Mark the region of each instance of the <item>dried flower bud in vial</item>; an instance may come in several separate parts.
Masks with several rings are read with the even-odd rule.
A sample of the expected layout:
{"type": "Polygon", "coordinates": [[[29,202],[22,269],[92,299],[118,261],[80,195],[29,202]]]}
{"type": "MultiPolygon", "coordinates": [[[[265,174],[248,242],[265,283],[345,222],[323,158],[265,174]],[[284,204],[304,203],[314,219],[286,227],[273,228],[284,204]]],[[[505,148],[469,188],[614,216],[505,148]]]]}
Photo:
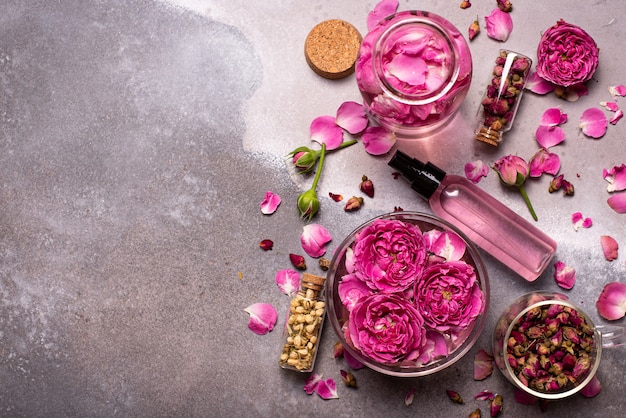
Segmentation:
{"type": "Polygon", "coordinates": [[[499,54],[495,61],[495,64],[478,111],[478,125],[475,131],[476,140],[496,146],[503,140],[503,133],[511,129],[523,92],[532,63],[531,59],[521,54],[507,50],[500,50],[499,54]]]}

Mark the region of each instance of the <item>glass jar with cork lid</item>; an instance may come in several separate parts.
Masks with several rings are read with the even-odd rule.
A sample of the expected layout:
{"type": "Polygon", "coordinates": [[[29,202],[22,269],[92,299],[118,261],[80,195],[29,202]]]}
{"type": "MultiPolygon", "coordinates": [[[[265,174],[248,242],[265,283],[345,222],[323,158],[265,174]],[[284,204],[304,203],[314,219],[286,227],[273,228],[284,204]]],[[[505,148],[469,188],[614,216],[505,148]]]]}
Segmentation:
{"type": "Polygon", "coordinates": [[[282,368],[303,372],[309,372],[313,370],[318,349],[320,337],[326,310],[326,304],[324,298],[324,285],[327,278],[307,273],[302,273],[300,289],[290,303],[289,309],[283,332],[283,345],[279,363],[282,368]]]}

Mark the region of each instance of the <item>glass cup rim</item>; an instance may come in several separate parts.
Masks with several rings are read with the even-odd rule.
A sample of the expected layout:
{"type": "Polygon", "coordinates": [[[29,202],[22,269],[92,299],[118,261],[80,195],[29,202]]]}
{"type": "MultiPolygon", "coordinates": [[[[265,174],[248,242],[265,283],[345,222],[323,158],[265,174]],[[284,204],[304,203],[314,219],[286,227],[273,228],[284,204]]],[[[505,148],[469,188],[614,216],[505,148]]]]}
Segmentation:
{"type": "Polygon", "coordinates": [[[506,356],[508,339],[514,326],[522,316],[532,309],[540,306],[557,304],[569,307],[575,310],[582,315],[594,331],[594,342],[595,352],[593,358],[593,364],[586,378],[572,389],[563,392],[551,393],[547,393],[536,391],[523,384],[515,374],[506,358],[503,361],[507,376],[518,388],[535,397],[548,400],[556,400],[566,398],[580,391],[592,380],[596,373],[599,366],[602,352],[601,334],[587,313],[579,307],[571,302],[567,299],[562,300],[553,298],[554,295],[566,296],[562,294],[554,292],[545,292],[538,291],[525,294],[520,297],[510,305],[515,304],[527,297],[534,295],[548,296],[552,298],[535,302],[525,308],[519,313],[511,321],[504,336],[502,350],[503,355],[506,356]]]}

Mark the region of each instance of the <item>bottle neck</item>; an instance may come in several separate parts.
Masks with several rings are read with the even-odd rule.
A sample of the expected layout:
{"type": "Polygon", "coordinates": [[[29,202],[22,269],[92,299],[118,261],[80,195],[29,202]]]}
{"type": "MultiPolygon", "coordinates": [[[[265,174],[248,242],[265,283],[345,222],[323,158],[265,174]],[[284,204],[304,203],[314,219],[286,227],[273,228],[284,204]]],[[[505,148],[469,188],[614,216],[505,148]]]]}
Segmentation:
{"type": "Polygon", "coordinates": [[[440,186],[446,175],[445,171],[428,162],[424,163],[401,152],[397,151],[388,164],[390,166],[398,170],[411,184],[412,189],[419,193],[423,197],[427,200],[433,195],[440,186]]]}

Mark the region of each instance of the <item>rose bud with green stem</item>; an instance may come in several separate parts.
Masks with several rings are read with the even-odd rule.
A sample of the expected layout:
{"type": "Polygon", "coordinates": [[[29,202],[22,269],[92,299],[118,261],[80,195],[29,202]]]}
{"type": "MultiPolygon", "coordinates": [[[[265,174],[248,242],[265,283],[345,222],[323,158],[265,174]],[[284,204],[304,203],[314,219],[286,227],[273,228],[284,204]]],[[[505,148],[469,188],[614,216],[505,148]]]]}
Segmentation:
{"type": "MultiPolygon", "coordinates": [[[[292,151],[287,155],[292,157],[291,162],[299,173],[304,174],[312,171],[316,165],[321,156],[321,150],[314,150],[305,146],[301,146],[292,151]]],[[[343,142],[337,147],[333,149],[339,150],[350,146],[356,143],[358,141],[353,139],[349,141],[343,142]]]]}
{"type": "Polygon", "coordinates": [[[529,173],[529,166],[527,162],[520,157],[513,155],[508,155],[497,160],[492,168],[497,172],[502,183],[509,186],[515,186],[519,189],[530,212],[534,220],[537,221],[538,219],[536,214],[524,187],[524,183],[529,173]]]}
{"type": "Polygon", "coordinates": [[[316,191],[323,167],[326,153],[326,144],[323,143],[320,151],[319,162],[318,166],[312,185],[310,189],[300,194],[297,200],[297,206],[301,216],[301,218],[308,218],[309,222],[319,210],[320,206],[320,202],[316,191]]]}

